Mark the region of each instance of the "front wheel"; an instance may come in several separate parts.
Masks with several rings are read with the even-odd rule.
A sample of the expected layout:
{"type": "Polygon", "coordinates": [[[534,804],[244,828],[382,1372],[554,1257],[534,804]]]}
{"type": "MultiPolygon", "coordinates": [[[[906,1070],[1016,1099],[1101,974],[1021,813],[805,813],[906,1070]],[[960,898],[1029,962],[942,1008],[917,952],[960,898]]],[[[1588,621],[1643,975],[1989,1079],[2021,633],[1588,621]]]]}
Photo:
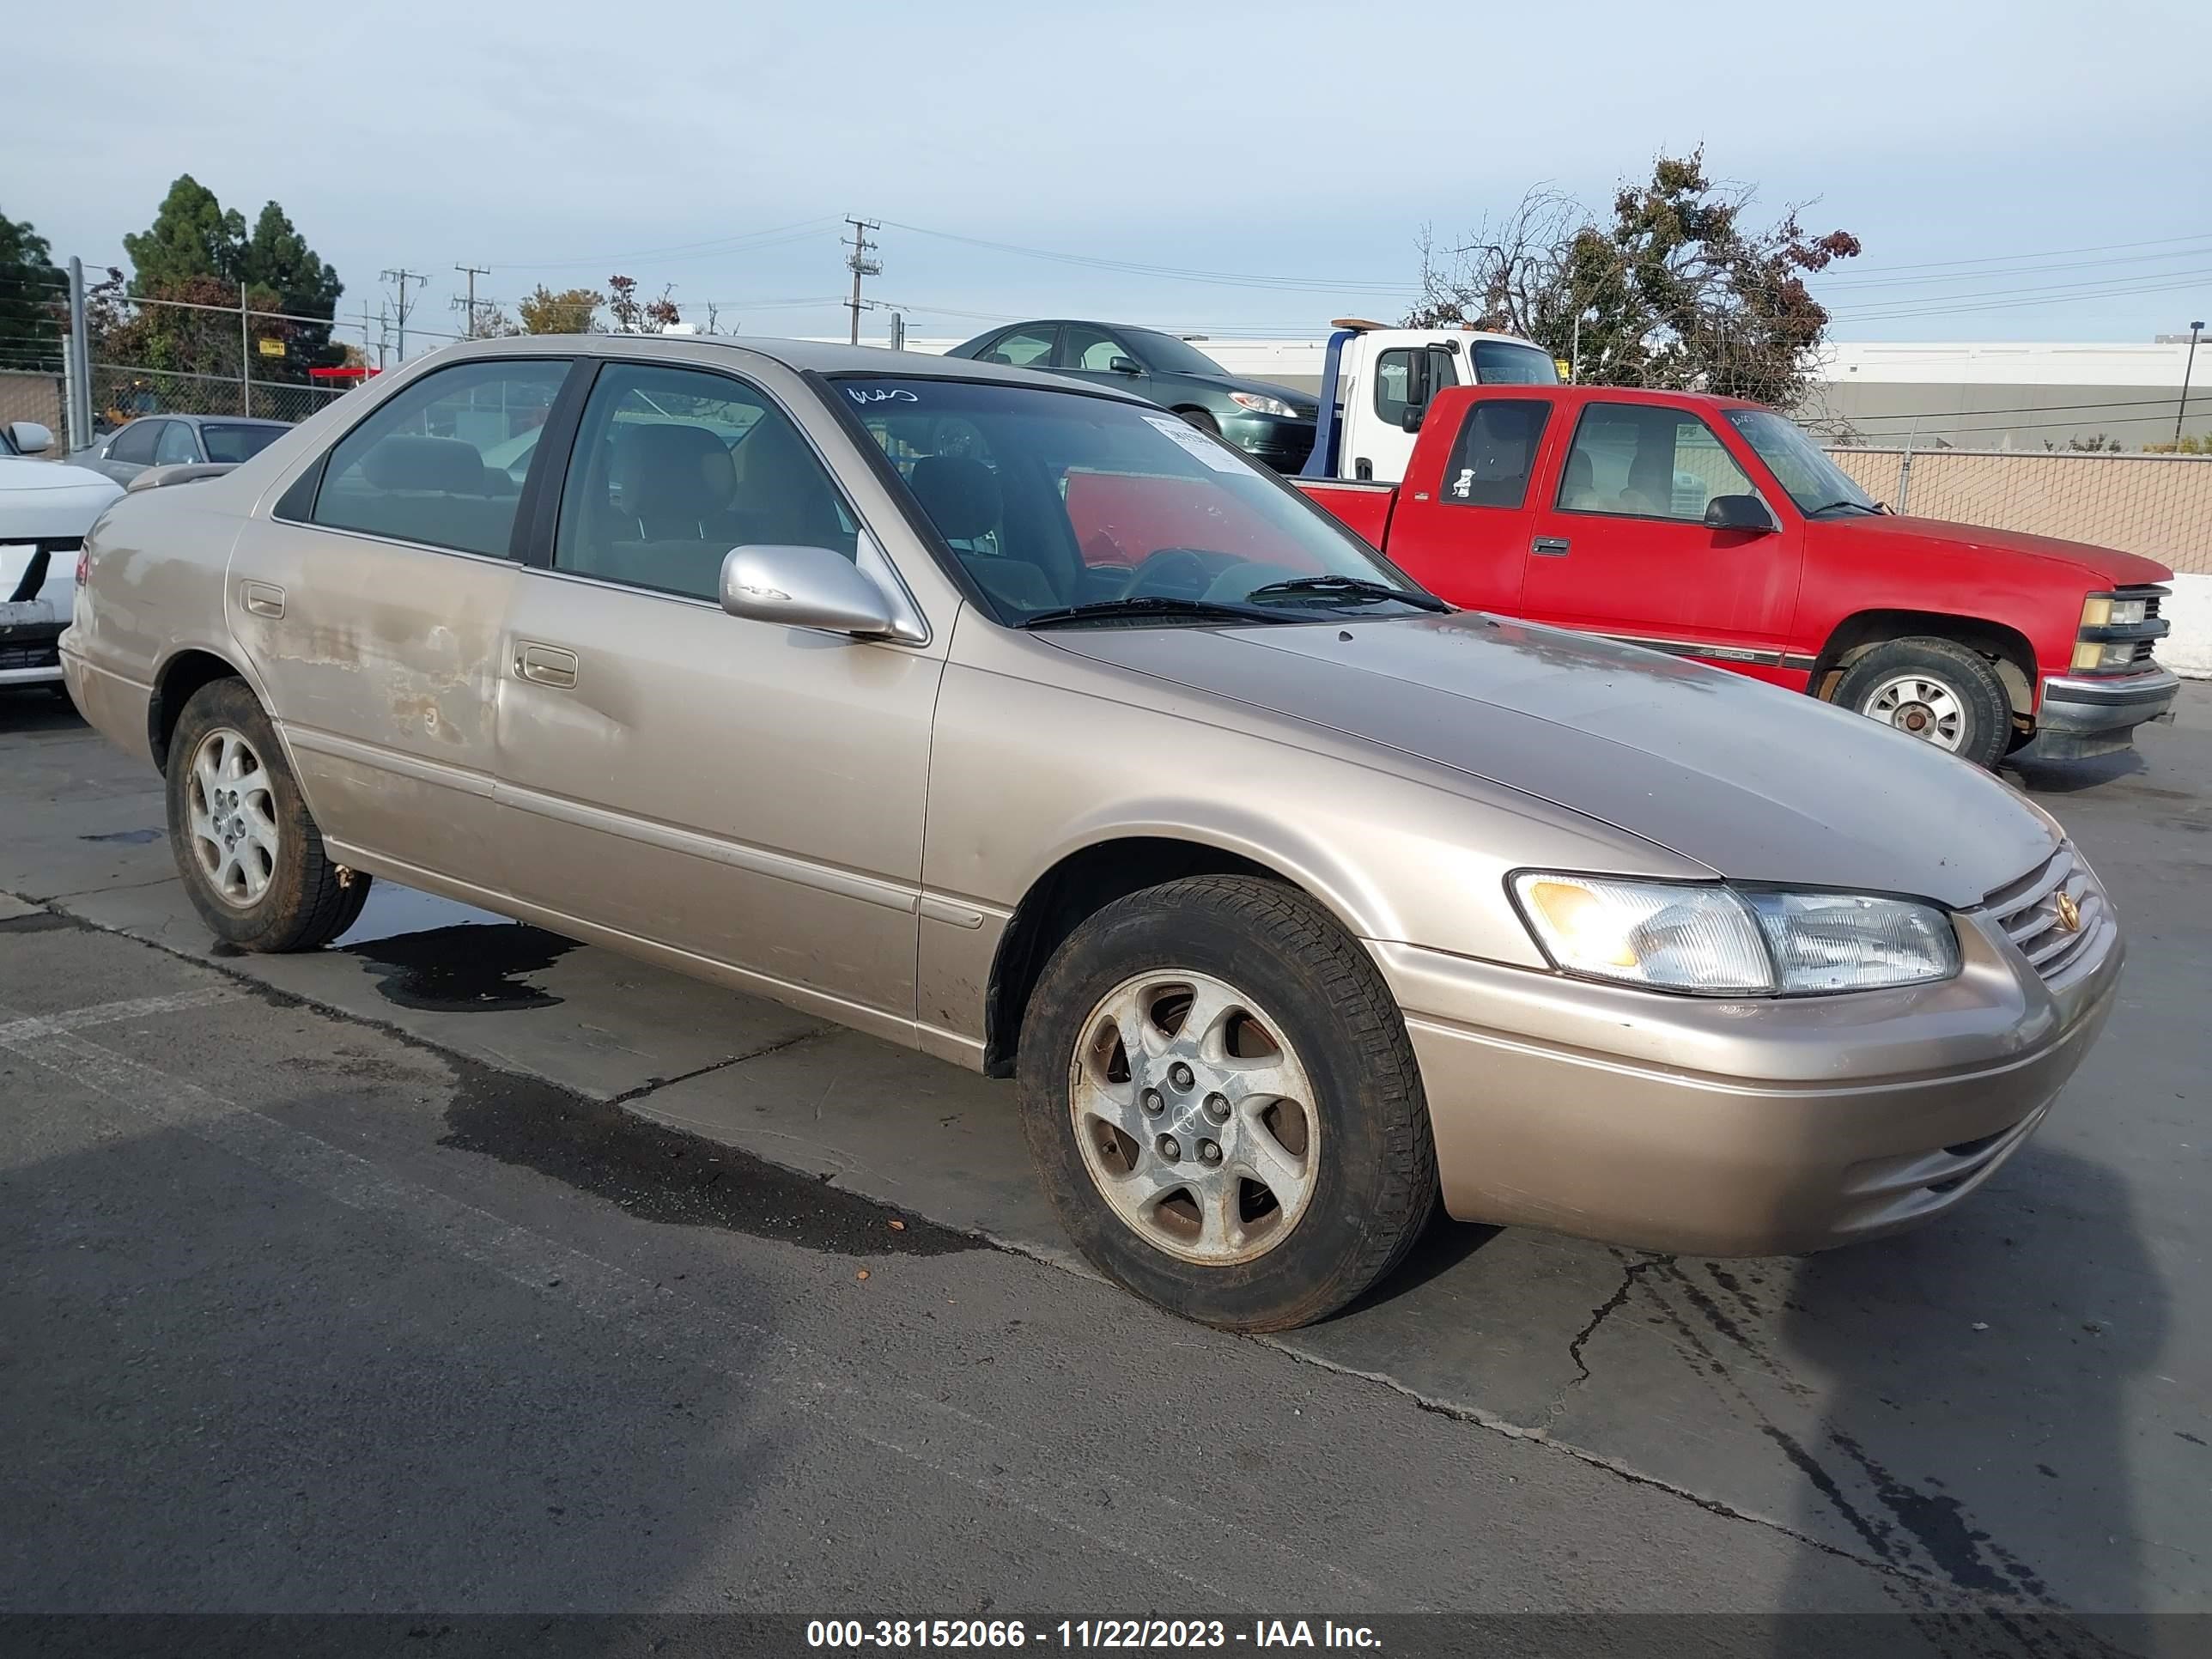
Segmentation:
{"type": "Polygon", "coordinates": [[[1191,408],[1177,411],[1182,420],[1190,426],[1202,432],[1217,436],[1221,433],[1218,422],[1212,414],[1202,409],[1191,408]]]}
{"type": "Polygon", "coordinates": [[[2009,698],[1993,667],[1983,655],[1954,641],[1932,636],[1888,641],[1862,655],[1835,687],[1835,702],[1986,768],[1995,768],[2005,755],[2014,730],[2009,698]]]}
{"type": "Polygon", "coordinates": [[[343,933],[359,915],[371,884],[367,876],[343,871],[330,860],[266,714],[244,681],[227,678],[204,685],[187,701],[171,739],[166,777],[167,812],[173,848],[188,896],[209,927],[222,940],[244,951],[274,953],[315,949],[343,933]]]}
{"type": "Polygon", "coordinates": [[[1146,890],[1106,907],[1079,927],[1049,963],[1030,1001],[1018,1062],[1024,1132],[1063,1224],[1093,1265],[1126,1287],[1183,1316],[1233,1330],[1280,1330],[1320,1319],[1355,1298],[1395,1266],[1424,1227],[1437,1196],[1434,1152],[1419,1073],[1399,1012],[1370,957],[1315,902],[1281,884],[1245,877],[1197,877],[1146,890]]]}

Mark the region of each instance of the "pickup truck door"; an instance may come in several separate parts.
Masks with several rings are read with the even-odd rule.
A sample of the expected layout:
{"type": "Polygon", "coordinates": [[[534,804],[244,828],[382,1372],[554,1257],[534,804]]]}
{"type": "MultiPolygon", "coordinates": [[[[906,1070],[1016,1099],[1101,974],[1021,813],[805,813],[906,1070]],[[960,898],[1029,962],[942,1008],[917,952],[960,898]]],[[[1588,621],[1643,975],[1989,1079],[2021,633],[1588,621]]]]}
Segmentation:
{"type": "Polygon", "coordinates": [[[1693,408],[1662,403],[1591,401],[1583,405],[1553,488],[1534,510],[1520,611],[1533,620],[1592,631],[1787,683],[1802,683],[1802,666],[1784,660],[1803,555],[1795,514],[1775,512],[1782,528],[1770,534],[1714,529],[1702,522],[1708,501],[1716,495],[1760,494],[1726,440],[1693,408]]]}
{"type": "Polygon", "coordinates": [[[1517,613],[1532,537],[1532,485],[1555,427],[1554,398],[1536,389],[1505,388],[1445,399],[1425,420],[1419,447],[1391,517],[1385,551],[1394,562],[1441,597],[1463,607],[1517,613]]]}

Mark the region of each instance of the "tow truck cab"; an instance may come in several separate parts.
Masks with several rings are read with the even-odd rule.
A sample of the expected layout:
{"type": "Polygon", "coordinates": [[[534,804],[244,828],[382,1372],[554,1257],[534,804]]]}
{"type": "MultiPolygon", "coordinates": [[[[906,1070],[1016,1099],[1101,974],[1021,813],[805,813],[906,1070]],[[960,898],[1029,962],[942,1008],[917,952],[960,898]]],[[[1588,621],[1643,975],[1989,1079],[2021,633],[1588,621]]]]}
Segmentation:
{"type": "Polygon", "coordinates": [[[1300,477],[1396,483],[1404,478],[1427,407],[1439,393],[1452,387],[1474,385],[1557,385],[1561,378],[1556,362],[1542,349],[1522,338],[1472,329],[1392,329],[1357,318],[1334,320],[1326,351],[1316,441],[1300,477]]]}

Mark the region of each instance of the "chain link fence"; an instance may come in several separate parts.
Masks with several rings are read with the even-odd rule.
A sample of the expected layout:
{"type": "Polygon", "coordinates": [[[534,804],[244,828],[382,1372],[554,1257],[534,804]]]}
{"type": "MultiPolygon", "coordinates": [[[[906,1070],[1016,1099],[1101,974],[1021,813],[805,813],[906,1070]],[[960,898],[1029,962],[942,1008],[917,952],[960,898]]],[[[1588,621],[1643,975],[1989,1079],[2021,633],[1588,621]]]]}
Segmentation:
{"type": "Polygon", "coordinates": [[[1830,448],[1829,457],[1867,492],[1899,513],[1987,527],[2037,534],[2127,550],[2163,562],[2179,574],[2212,574],[2212,458],[2144,454],[1846,448],[1830,448]]]}
{"type": "Polygon", "coordinates": [[[234,415],[296,422],[325,404],[344,389],[318,383],[311,370],[330,366],[341,354],[331,347],[330,320],[251,307],[240,300],[226,306],[199,299],[135,297],[103,287],[87,306],[90,398],[94,426],[104,431],[146,415],[185,413],[234,415]]]}

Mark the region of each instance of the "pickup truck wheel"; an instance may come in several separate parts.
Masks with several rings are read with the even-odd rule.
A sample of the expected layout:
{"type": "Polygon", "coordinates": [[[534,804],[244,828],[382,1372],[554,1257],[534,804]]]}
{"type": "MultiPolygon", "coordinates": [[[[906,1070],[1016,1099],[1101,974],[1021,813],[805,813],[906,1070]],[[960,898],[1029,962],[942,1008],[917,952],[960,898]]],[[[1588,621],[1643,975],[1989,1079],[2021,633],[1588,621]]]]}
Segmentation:
{"type": "Polygon", "coordinates": [[[2004,756],[2014,730],[2010,704],[2005,688],[1987,660],[1972,649],[1945,638],[1921,637],[1890,641],[1868,652],[1844,674],[1834,694],[1836,702],[1986,768],[1994,768],[2004,756]]]}
{"type": "Polygon", "coordinates": [[[1220,429],[1218,422],[1212,414],[1202,409],[1187,409],[1176,411],[1187,423],[1199,430],[1218,437],[1220,429]]]}
{"type": "Polygon", "coordinates": [[[269,720],[246,683],[228,678],[204,686],[186,702],[171,740],[166,783],[171,842],[187,894],[210,930],[228,944],[254,952],[278,953],[316,949],[344,932],[359,915],[371,884],[368,876],[342,872],[328,857],[269,720]]]}
{"type": "Polygon", "coordinates": [[[1227,1329],[1288,1329],[1324,1316],[1354,1299],[1395,1265],[1425,1226],[1437,1195],[1434,1152],[1419,1071],[1398,1009],[1370,959],[1318,905],[1294,890],[1259,878],[1204,876],[1150,888],[1107,906],[1079,926],[1049,962],[1029,1003],[1018,1062],[1023,1129],[1061,1222],[1090,1261],[1115,1281],[1179,1315],[1227,1329]]]}

